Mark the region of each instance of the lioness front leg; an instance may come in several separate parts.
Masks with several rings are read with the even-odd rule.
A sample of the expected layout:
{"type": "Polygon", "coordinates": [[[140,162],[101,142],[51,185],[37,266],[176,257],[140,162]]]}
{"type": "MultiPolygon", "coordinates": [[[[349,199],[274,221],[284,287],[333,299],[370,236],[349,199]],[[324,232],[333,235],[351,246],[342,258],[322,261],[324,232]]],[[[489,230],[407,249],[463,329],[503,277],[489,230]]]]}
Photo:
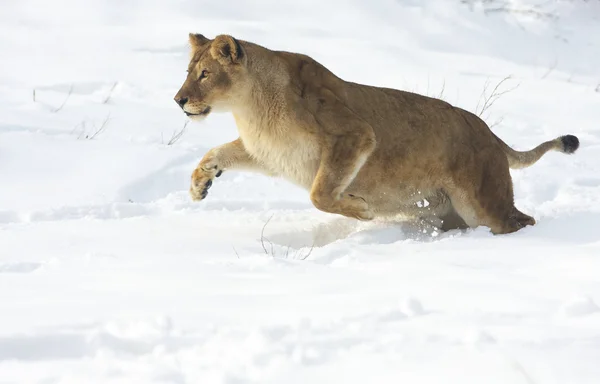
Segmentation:
{"type": "Polygon", "coordinates": [[[316,208],[325,212],[334,213],[362,220],[370,220],[374,218],[374,213],[363,198],[345,192],[347,188],[354,179],[375,148],[375,137],[369,129],[364,132],[354,132],[332,137],[323,150],[321,162],[310,192],[310,198],[316,208]]]}
{"type": "Polygon", "coordinates": [[[251,169],[264,170],[246,151],[242,141],[239,138],[233,141],[211,149],[204,156],[197,167],[192,173],[191,180],[190,194],[193,200],[197,201],[202,200],[206,197],[215,177],[219,177],[226,169],[251,169]]]}

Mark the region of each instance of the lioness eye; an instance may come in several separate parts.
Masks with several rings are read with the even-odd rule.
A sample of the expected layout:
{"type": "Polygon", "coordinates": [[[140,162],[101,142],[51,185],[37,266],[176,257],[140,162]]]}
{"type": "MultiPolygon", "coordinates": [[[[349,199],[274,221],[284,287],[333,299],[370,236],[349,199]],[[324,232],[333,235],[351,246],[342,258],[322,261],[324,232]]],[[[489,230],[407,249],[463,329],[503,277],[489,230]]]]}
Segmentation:
{"type": "Polygon", "coordinates": [[[208,71],[206,70],[202,70],[201,75],[200,73],[199,79],[202,79],[207,77],[208,73],[208,71]]]}

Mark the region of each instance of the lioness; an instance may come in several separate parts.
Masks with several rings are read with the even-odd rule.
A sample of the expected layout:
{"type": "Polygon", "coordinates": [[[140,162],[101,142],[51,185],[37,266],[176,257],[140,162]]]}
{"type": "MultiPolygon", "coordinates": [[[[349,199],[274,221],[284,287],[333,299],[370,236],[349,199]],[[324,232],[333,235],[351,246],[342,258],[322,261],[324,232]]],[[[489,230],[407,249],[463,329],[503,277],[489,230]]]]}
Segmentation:
{"type": "Polygon", "coordinates": [[[578,138],[569,134],[544,143],[532,150],[523,152],[515,151],[496,136],[482,120],[473,114],[441,100],[399,90],[363,85],[342,80],[307,55],[270,50],[256,44],[221,35],[211,40],[200,34],[190,34],[191,54],[187,78],[174,99],[192,120],[201,120],[214,111],[233,112],[240,138],[207,151],[193,173],[190,192],[194,200],[204,199],[215,178],[228,169],[248,169],[283,177],[309,190],[311,201],[317,209],[362,220],[401,215],[437,221],[442,229],[488,226],[494,234],[506,234],[536,223],[533,218],[521,212],[514,206],[512,180],[508,169],[529,167],[550,149],[572,154],[579,146],[578,138]]]}

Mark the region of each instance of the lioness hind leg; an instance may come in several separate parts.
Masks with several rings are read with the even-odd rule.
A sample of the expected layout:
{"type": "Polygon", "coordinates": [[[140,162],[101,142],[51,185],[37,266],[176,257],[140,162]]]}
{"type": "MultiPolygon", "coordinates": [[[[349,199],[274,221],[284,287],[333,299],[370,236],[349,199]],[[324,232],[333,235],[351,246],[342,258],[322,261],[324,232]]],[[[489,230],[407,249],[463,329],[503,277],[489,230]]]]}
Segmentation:
{"type": "Polygon", "coordinates": [[[510,233],[516,231],[522,227],[515,218],[511,218],[509,212],[512,211],[512,203],[509,205],[496,200],[491,207],[484,200],[492,200],[492,197],[487,197],[483,199],[472,191],[464,189],[459,189],[451,192],[451,199],[457,213],[469,227],[474,228],[481,225],[489,227],[493,234],[501,234],[510,233]]]}
{"type": "Polygon", "coordinates": [[[534,218],[528,215],[521,212],[515,207],[514,210],[512,217],[514,217],[523,227],[528,226],[532,226],[536,224],[536,222],[534,218]]]}
{"type": "Polygon", "coordinates": [[[370,220],[374,218],[374,213],[364,198],[344,192],[354,179],[374,149],[375,143],[371,138],[358,134],[348,134],[336,137],[329,147],[324,150],[319,168],[310,192],[310,198],[316,208],[325,212],[334,213],[362,220],[370,220]]]}
{"type": "Polygon", "coordinates": [[[442,223],[440,229],[443,231],[447,231],[457,229],[465,229],[469,228],[469,227],[464,220],[456,211],[453,206],[445,215],[439,217],[442,223]]]}
{"type": "Polygon", "coordinates": [[[515,232],[527,225],[535,225],[535,220],[529,216],[522,213],[514,206],[514,198],[511,178],[506,157],[502,156],[490,156],[489,158],[473,165],[472,169],[464,169],[465,174],[457,176],[453,187],[448,189],[452,204],[460,216],[468,226],[475,227],[482,225],[489,227],[494,234],[505,234],[515,232]],[[465,178],[466,172],[471,172],[469,176],[465,178]]]}
{"type": "MultiPolygon", "coordinates": [[[[440,189],[425,197],[423,201],[427,201],[427,205],[423,204],[417,204],[417,209],[414,215],[443,231],[447,231],[455,229],[465,229],[469,227],[456,211],[453,206],[448,195],[445,191],[440,189]]],[[[410,214],[410,210],[402,208],[404,211],[410,214]]]]}

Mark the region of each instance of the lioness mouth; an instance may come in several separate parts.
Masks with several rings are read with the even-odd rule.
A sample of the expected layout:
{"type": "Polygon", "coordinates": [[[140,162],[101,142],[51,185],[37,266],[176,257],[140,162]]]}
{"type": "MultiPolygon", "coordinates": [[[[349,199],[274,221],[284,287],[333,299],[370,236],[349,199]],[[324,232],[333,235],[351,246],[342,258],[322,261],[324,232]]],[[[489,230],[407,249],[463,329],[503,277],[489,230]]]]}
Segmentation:
{"type": "Polygon", "coordinates": [[[211,109],[210,105],[209,107],[207,107],[202,111],[199,113],[190,113],[186,111],[183,112],[188,116],[191,116],[206,115],[210,113],[211,109]]]}

